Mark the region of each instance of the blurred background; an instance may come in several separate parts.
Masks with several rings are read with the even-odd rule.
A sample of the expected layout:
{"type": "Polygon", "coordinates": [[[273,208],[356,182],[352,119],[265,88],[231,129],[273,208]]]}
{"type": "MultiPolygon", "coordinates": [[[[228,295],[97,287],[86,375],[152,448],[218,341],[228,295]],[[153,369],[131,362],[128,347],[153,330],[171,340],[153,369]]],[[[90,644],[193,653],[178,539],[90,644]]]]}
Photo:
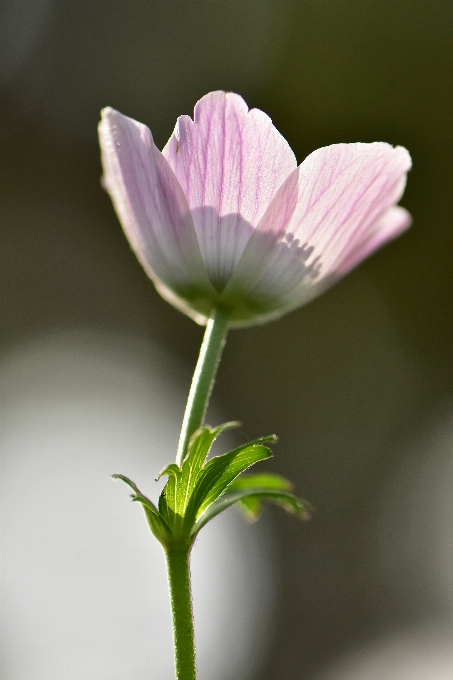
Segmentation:
{"type": "Polygon", "coordinates": [[[157,497],[156,473],[174,454],[185,400],[203,331],[161,299],[129,250],[108,196],[103,192],[96,129],[100,109],[108,104],[149,126],[160,149],[170,136],[178,115],[191,113],[196,100],[213,88],[238,91],[251,107],[263,108],[292,146],[299,162],[314,149],[331,143],[380,140],[408,147],[415,162],[402,203],[414,216],[414,228],[367,261],[323,297],[267,326],[231,332],[219,374],[210,422],[241,419],[240,441],[273,432],[280,436],[270,468],[289,477],[317,510],[310,524],[301,524],[269,507],[257,525],[243,525],[233,510],[211,527],[195,550],[194,567],[201,680],[292,680],[445,680],[453,678],[453,350],[452,335],[453,163],[453,3],[449,0],[127,0],[3,0],[0,6],[0,200],[4,387],[2,462],[2,680],[172,678],[170,626],[163,557],[149,536],[138,509],[127,504],[127,490],[108,481],[108,473],[124,472],[157,497]]]}

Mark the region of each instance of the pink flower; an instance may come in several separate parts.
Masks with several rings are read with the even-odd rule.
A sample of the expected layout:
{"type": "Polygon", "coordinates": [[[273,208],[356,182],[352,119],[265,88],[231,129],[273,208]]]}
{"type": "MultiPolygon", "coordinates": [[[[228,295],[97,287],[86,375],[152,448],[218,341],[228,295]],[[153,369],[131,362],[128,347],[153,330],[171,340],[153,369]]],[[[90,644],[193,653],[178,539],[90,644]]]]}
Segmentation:
{"type": "Polygon", "coordinates": [[[161,153],[154,144],[150,129],[110,108],[103,109],[99,130],[105,184],[133,250],[163,297],[202,324],[217,306],[229,311],[232,326],[250,325],[275,318],[317,296],[376,249],[405,230],[411,222],[408,212],[396,204],[402,196],[411,160],[407,150],[380,142],[330,145],[313,152],[298,166],[293,152],[266,114],[257,109],[249,110],[240,95],[218,91],[207,94],[195,105],[194,118],[180,116],[173,134],[161,153]]]}

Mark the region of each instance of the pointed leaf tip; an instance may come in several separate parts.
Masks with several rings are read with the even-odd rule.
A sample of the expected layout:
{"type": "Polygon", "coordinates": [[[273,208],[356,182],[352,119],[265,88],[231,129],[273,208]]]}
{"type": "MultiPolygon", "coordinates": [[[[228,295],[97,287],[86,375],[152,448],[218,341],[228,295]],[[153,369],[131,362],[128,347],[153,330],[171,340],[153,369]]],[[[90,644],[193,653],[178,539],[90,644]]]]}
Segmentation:
{"type": "Polygon", "coordinates": [[[141,503],[150,529],[154,535],[162,545],[166,545],[171,536],[171,530],[152,501],[142,494],[134,482],[122,474],[114,474],[116,475],[111,475],[113,479],[120,479],[126,483],[134,492],[131,496],[131,501],[141,503]]]}
{"type": "Polygon", "coordinates": [[[155,479],[156,482],[159,481],[161,477],[166,475],[168,476],[173,475],[171,476],[178,477],[181,473],[181,468],[175,463],[170,463],[161,470],[158,475],[155,479]]]}

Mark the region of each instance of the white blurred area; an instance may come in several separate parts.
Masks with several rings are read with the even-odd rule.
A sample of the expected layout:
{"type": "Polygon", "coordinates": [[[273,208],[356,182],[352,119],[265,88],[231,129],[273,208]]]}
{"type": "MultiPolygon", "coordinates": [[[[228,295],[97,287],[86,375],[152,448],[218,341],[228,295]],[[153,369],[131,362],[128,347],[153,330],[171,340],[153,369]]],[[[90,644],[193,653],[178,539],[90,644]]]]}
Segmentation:
{"type": "MultiPolygon", "coordinates": [[[[177,372],[164,355],[129,338],[84,334],[66,334],[47,337],[21,348],[5,358],[3,376],[2,489],[2,559],[1,680],[164,680],[174,678],[169,604],[163,550],[148,530],[140,505],[129,503],[127,486],[109,479],[109,474],[119,472],[129,476],[156,501],[162,484],[153,481],[160,469],[174,457],[185,398],[177,372]]],[[[265,518],[255,526],[247,525],[231,510],[204,528],[194,550],[192,566],[200,680],[246,679],[257,671],[267,643],[273,596],[270,528],[265,518]]]]}
{"type": "MultiPolygon", "coordinates": [[[[425,433],[417,437],[407,445],[400,462],[383,491],[375,525],[370,533],[369,541],[381,573],[381,592],[385,593],[384,601],[393,601],[394,631],[344,655],[316,679],[323,680],[453,680],[453,403],[447,403],[433,416],[425,433]]],[[[387,621],[383,624],[387,629],[391,627],[387,621]]],[[[382,611],[382,618],[385,622],[386,613],[382,611]]]]}

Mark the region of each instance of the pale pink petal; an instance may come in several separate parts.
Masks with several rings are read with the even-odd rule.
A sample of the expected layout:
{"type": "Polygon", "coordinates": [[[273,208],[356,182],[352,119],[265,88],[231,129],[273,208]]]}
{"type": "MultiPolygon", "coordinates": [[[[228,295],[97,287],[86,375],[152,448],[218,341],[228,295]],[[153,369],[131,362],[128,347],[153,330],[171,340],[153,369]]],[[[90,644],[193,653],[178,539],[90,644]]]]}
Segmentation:
{"type": "MultiPolygon", "coordinates": [[[[339,144],[319,149],[308,156],[295,173],[298,177],[298,190],[297,203],[286,226],[281,222],[273,229],[266,214],[257,229],[265,232],[270,229],[276,233],[290,232],[303,246],[313,247],[313,258],[320,258],[322,277],[341,271],[350,254],[373,234],[378,221],[400,198],[404,190],[407,172],[411,166],[411,160],[407,150],[401,147],[394,148],[387,144],[378,142],[370,144],[339,144]]],[[[291,176],[281,188],[274,200],[278,206],[284,204],[288,193],[293,196],[293,180],[291,176]]],[[[270,205],[269,214],[276,210],[275,206],[270,205]]]]}
{"type": "Polygon", "coordinates": [[[249,241],[230,281],[224,292],[225,299],[238,300],[242,296],[243,300],[259,300],[263,302],[261,310],[255,313],[264,321],[305,303],[326,289],[369,254],[409,226],[411,217],[404,209],[393,205],[403,194],[407,171],[410,167],[410,157],[406,150],[381,143],[369,144],[336,145],[315,151],[284,182],[249,241]]]}
{"type": "Polygon", "coordinates": [[[185,193],[193,218],[202,254],[212,282],[220,291],[229,279],[254,229],[261,219],[280,186],[296,167],[296,160],[290,147],[273,125],[271,119],[259,109],[249,110],[240,95],[218,91],[206,95],[196,104],[193,121],[189,116],[181,116],[178,120],[173,134],[163,152],[185,193]]]}
{"type": "MultiPolygon", "coordinates": [[[[287,276],[284,280],[287,284],[283,290],[282,302],[285,306],[281,313],[287,312],[291,309],[307,303],[311,300],[324,292],[371,254],[388,242],[401,234],[411,225],[412,219],[408,211],[399,206],[391,206],[372,226],[363,240],[357,243],[354,249],[349,251],[347,256],[332,270],[324,275],[322,268],[322,257],[315,257],[315,251],[309,248],[300,250],[303,260],[298,280],[296,274],[291,281],[287,276]]],[[[283,271],[280,275],[280,282],[283,283],[283,271]]],[[[283,258],[280,263],[282,267],[285,267],[283,258]]],[[[292,265],[295,272],[296,266],[293,261],[292,265]]],[[[292,241],[293,247],[298,241],[292,241]]],[[[274,314],[274,318],[280,314],[274,314]]],[[[286,267],[290,268],[287,263],[286,267]]]]}
{"type": "Polygon", "coordinates": [[[412,219],[410,214],[403,208],[399,206],[393,206],[378,220],[363,242],[356,246],[356,248],[349,252],[348,257],[341,262],[341,266],[338,269],[338,274],[342,276],[347,273],[373,252],[389,241],[396,237],[406,230],[411,225],[412,219]]]}
{"type": "Polygon", "coordinates": [[[154,144],[150,129],[110,108],[102,110],[99,133],[104,171],[104,184],[110,194],[121,223],[128,239],[140,262],[151,277],[158,280],[178,293],[185,294],[196,288],[212,288],[208,282],[192,220],[185,196],[168,163],[154,144]]]}
{"type": "Polygon", "coordinates": [[[290,234],[282,238],[278,238],[270,231],[255,230],[231,279],[222,294],[222,302],[234,310],[232,325],[239,326],[264,322],[282,315],[292,308],[303,304],[313,297],[312,290],[317,284],[319,277],[319,261],[313,258],[313,248],[300,246],[297,239],[292,239],[290,234]]]}

